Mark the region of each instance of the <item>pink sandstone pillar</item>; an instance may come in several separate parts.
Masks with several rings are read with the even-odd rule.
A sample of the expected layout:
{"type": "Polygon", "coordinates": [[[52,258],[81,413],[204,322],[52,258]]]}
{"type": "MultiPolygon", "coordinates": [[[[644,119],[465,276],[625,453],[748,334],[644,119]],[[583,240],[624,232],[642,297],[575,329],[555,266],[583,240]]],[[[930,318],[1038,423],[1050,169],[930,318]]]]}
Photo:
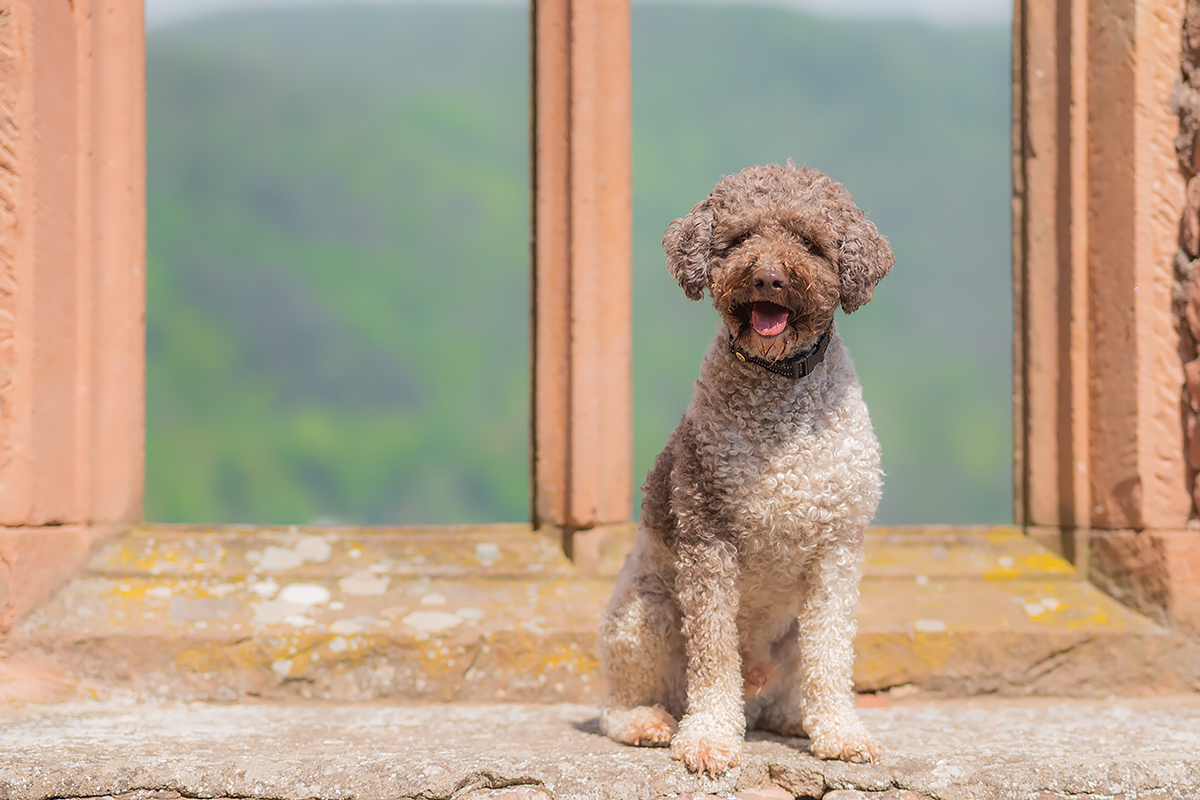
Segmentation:
{"type": "Polygon", "coordinates": [[[1062,546],[1105,588],[1163,621],[1198,627],[1199,533],[1187,530],[1193,510],[1185,452],[1179,320],[1175,312],[1175,258],[1184,199],[1184,179],[1176,160],[1175,141],[1180,125],[1176,94],[1180,79],[1184,0],[1017,0],[1014,29],[1014,273],[1016,320],[1016,519],[1026,527],[1061,535],[1062,546]]]}
{"type": "Polygon", "coordinates": [[[96,534],[140,517],[143,479],[144,182],[144,57],[142,3],[125,0],[5,0],[0,2],[0,526],[0,635],[78,566],[96,534]]]}
{"type": "Polygon", "coordinates": [[[631,325],[631,118],[630,21],[628,0],[535,0],[532,11],[533,83],[533,129],[532,512],[535,525],[563,529],[569,553],[574,531],[629,520],[632,500],[631,325]]]}

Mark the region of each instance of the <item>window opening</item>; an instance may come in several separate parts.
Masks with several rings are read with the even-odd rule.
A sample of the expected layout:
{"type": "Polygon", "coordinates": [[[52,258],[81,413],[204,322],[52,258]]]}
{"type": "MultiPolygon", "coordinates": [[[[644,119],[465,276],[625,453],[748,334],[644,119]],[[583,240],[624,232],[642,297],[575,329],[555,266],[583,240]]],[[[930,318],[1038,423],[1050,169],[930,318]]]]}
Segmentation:
{"type": "Polygon", "coordinates": [[[521,7],[395,6],[292,7],[234,12],[148,30],[148,431],[146,519],[153,521],[284,523],[440,523],[527,519],[528,295],[528,19],[521,7]]]}

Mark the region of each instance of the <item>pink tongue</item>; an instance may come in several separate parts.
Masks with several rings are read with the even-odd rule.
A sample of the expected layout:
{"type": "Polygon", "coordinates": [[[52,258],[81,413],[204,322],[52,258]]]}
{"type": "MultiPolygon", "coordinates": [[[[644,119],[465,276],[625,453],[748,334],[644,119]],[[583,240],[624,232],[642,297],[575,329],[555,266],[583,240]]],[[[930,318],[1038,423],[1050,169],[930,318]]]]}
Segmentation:
{"type": "Polygon", "coordinates": [[[774,336],[783,332],[787,326],[788,318],[788,310],[775,304],[766,302],[757,302],[752,305],[751,322],[754,328],[762,336],[774,336]]]}

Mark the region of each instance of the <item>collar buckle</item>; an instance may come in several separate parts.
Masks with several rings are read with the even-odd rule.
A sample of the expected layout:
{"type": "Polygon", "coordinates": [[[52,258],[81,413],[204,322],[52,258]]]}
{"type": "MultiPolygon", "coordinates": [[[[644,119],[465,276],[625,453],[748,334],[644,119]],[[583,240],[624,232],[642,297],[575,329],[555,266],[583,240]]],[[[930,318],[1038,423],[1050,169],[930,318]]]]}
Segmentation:
{"type": "Polygon", "coordinates": [[[797,380],[808,376],[822,361],[830,340],[832,327],[821,334],[815,346],[807,352],[798,353],[785,359],[769,361],[744,352],[737,347],[731,332],[729,343],[730,352],[742,363],[752,363],[772,373],[797,380]]]}

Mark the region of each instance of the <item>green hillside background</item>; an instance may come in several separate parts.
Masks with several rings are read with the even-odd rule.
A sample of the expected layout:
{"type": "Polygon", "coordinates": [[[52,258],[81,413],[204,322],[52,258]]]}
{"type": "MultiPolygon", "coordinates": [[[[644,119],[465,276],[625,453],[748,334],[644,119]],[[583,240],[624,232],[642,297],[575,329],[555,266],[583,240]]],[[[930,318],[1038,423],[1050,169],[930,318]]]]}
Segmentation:
{"type": "MultiPolygon", "coordinates": [[[[153,521],[408,524],[527,519],[528,513],[528,17],[523,7],[410,6],[291,9],[240,13],[150,32],[147,44],[149,179],[147,518],[153,521]]],[[[828,21],[781,9],[681,4],[633,6],[635,459],[639,482],[683,410],[716,320],[708,303],[690,303],[667,275],[659,244],[665,226],[700,200],[720,177],[749,164],[793,160],[828,172],[848,187],[893,245],[898,262],[870,305],[837,323],[852,348],[883,449],[887,475],[879,522],[997,522],[1011,518],[1011,325],[1009,211],[1009,31],[1002,29],[939,29],[915,23],[828,21]]]]}

